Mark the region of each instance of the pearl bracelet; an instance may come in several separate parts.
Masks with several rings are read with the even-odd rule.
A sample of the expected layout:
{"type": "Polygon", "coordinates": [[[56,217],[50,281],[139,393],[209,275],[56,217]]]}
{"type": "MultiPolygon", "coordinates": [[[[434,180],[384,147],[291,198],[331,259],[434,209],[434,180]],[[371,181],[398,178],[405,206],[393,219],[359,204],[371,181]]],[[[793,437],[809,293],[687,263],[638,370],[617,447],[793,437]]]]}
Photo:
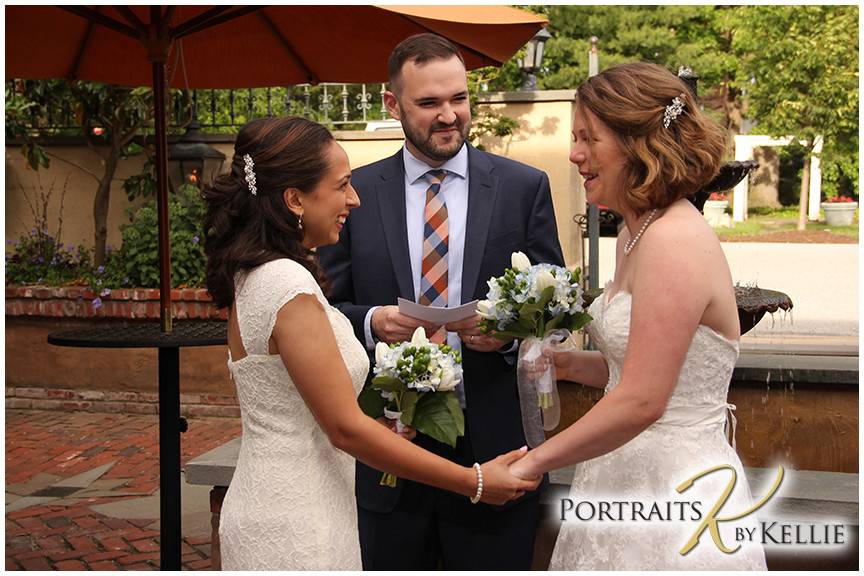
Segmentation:
{"type": "Polygon", "coordinates": [[[482,496],[483,488],[483,475],[482,470],[480,464],[475,462],[473,466],[476,471],[478,480],[477,489],[475,495],[470,500],[472,504],[477,504],[480,500],[482,496]]]}

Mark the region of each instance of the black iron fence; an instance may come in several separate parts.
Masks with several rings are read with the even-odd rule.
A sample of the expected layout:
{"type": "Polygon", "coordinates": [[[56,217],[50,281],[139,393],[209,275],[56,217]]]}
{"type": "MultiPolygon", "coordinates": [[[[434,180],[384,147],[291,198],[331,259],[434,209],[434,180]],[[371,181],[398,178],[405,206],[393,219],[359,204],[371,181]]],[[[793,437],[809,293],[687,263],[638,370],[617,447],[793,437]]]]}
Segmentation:
{"type": "MultiPolygon", "coordinates": [[[[370,122],[378,122],[390,118],[382,101],[386,84],[353,84],[324,83],[317,85],[301,85],[282,87],[239,89],[172,90],[170,94],[169,129],[178,130],[190,124],[195,117],[202,131],[215,133],[236,132],[238,128],[250,120],[262,117],[292,115],[302,116],[341,129],[365,129],[370,122]]],[[[61,132],[82,129],[80,115],[68,98],[53,102],[49,96],[43,95],[37,106],[28,107],[26,114],[19,116],[25,124],[24,129],[36,129],[48,132],[61,132]]],[[[7,100],[10,92],[21,91],[21,81],[9,80],[6,84],[7,100]]]]}

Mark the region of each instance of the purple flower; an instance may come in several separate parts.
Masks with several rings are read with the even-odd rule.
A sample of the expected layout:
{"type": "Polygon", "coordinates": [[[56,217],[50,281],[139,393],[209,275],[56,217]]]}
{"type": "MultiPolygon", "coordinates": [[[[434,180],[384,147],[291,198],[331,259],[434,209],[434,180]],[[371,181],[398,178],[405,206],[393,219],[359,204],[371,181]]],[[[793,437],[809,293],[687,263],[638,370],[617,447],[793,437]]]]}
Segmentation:
{"type": "Polygon", "coordinates": [[[98,309],[102,307],[102,301],[100,297],[95,297],[97,298],[93,299],[91,303],[94,309],[98,309]]]}
{"type": "Polygon", "coordinates": [[[128,285],[130,282],[130,280],[128,276],[124,276],[123,280],[123,284],[126,285],[128,285]]]}
{"type": "Polygon", "coordinates": [[[107,288],[106,288],[101,291],[100,296],[103,297],[109,296],[111,294],[111,290],[107,288]]]}
{"type": "Polygon", "coordinates": [[[197,244],[201,241],[200,240],[199,236],[196,235],[195,237],[194,235],[192,239],[193,243],[197,244]]]}
{"type": "Polygon", "coordinates": [[[104,266],[101,265],[97,268],[96,273],[102,275],[103,274],[105,270],[104,266]]]}

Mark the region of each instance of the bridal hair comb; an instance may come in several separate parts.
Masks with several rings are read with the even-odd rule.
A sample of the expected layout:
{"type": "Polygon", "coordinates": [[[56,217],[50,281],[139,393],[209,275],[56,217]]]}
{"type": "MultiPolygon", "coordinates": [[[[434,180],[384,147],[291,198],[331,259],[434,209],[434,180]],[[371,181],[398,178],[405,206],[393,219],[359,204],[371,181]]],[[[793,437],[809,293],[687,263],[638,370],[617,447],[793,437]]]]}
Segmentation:
{"type": "Polygon", "coordinates": [[[244,163],[245,180],[252,195],[257,195],[256,179],[254,171],[254,163],[251,156],[245,153],[243,157],[244,163]]]}
{"type": "Polygon", "coordinates": [[[670,105],[666,106],[663,119],[663,126],[668,129],[672,121],[676,119],[683,111],[685,104],[684,100],[685,94],[681,92],[680,96],[674,97],[670,105]]]}

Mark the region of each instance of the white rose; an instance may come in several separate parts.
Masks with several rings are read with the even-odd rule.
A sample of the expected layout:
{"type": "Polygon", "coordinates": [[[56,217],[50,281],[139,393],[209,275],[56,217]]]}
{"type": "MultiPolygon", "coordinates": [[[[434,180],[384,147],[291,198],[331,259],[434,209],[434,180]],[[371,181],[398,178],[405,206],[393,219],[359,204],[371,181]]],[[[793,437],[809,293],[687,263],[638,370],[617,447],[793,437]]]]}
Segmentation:
{"type": "Polygon", "coordinates": [[[519,271],[525,271],[531,268],[531,262],[525,254],[519,251],[512,253],[511,258],[511,267],[519,271]]]}
{"type": "Polygon", "coordinates": [[[412,336],[411,343],[414,346],[422,346],[428,344],[429,342],[426,336],[425,331],[423,327],[417,327],[412,336]]]}
{"type": "Polygon", "coordinates": [[[537,272],[535,279],[535,285],[538,297],[547,287],[556,285],[556,279],[548,269],[544,269],[537,272]]]}
{"type": "Polygon", "coordinates": [[[438,391],[445,392],[453,390],[458,383],[457,373],[451,366],[443,366],[441,373],[441,381],[438,387],[438,391]]]}
{"type": "Polygon", "coordinates": [[[389,346],[383,342],[378,342],[375,349],[375,357],[376,365],[383,365],[386,359],[389,354],[390,350],[389,346]]]}
{"type": "Polygon", "coordinates": [[[495,307],[492,301],[488,300],[482,300],[477,303],[477,313],[483,318],[488,319],[495,318],[495,307]]]}

